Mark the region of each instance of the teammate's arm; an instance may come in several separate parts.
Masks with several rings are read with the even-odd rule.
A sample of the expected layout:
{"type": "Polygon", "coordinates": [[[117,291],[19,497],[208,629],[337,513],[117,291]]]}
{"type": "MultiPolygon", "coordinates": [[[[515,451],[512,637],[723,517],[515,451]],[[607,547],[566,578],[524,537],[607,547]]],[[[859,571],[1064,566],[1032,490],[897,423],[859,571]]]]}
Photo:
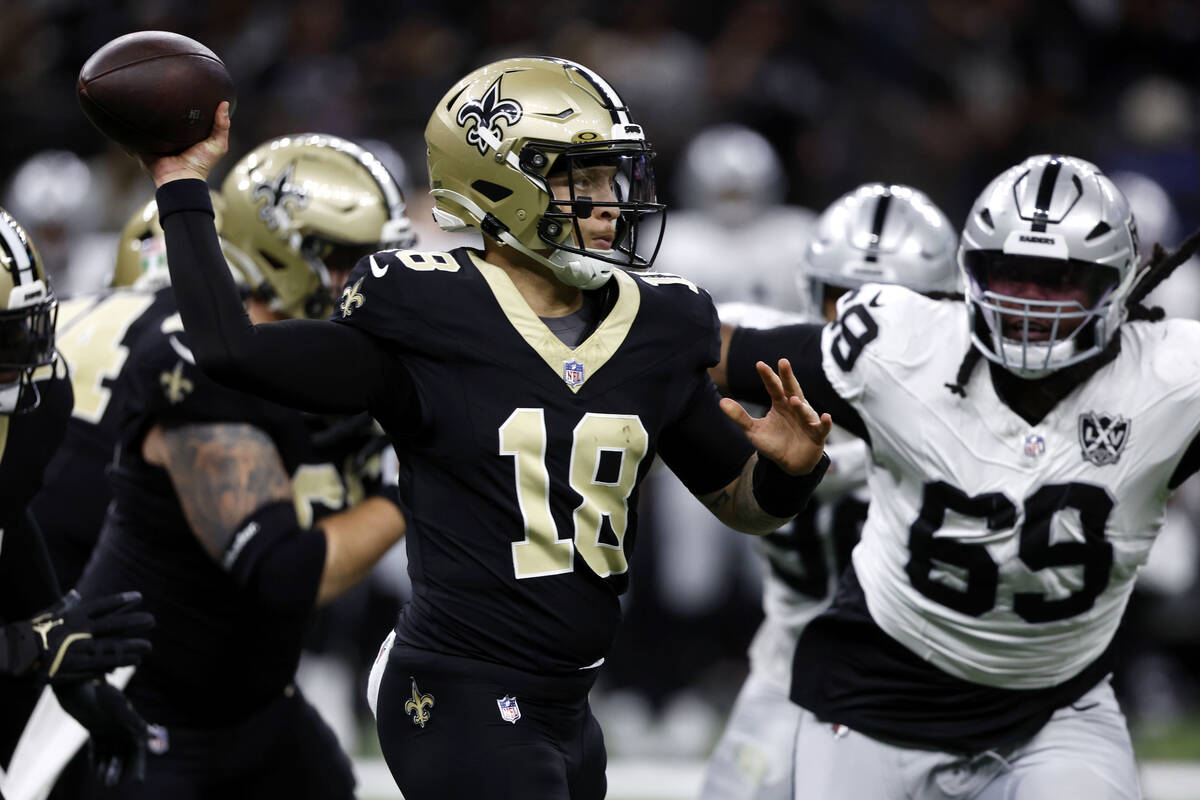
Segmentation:
{"type": "Polygon", "coordinates": [[[291,614],[337,596],[355,583],[404,533],[404,518],[396,506],[386,499],[372,498],[359,507],[327,518],[313,530],[300,527],[294,506],[291,484],[274,443],[262,430],[247,424],[222,423],[185,425],[170,429],[154,426],[143,443],[143,456],[151,463],[163,466],[169,474],[192,531],[208,554],[270,609],[291,614]]]}
{"type": "Polygon", "coordinates": [[[229,126],[228,106],[223,102],[210,138],[177,156],[158,157],[144,156],[146,168],[159,188],[156,198],[168,253],[168,265],[181,315],[198,364],[205,373],[222,383],[290,407],[318,413],[347,413],[365,410],[373,404],[383,407],[407,406],[414,396],[408,375],[367,333],[325,321],[296,319],[253,325],[247,316],[217,238],[206,179],[211,168],[227,150],[229,126]]]}

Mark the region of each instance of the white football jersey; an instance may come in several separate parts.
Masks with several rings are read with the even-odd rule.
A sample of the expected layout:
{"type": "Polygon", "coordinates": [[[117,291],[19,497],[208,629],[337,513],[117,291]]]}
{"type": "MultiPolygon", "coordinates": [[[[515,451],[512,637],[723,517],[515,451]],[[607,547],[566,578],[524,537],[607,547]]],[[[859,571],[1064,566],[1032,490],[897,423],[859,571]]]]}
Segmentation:
{"type": "Polygon", "coordinates": [[[1038,425],[1031,425],[997,398],[987,367],[975,368],[963,397],[948,390],[970,345],[963,303],[932,300],[897,286],[868,285],[839,301],[839,321],[822,333],[823,369],[834,389],[858,411],[869,431],[873,451],[867,479],[873,500],[853,562],[875,623],[919,656],[955,677],[1010,690],[1053,686],[1077,674],[1104,651],[1116,631],[1136,577],[1164,520],[1169,480],[1200,427],[1200,323],[1189,320],[1125,323],[1120,329],[1121,353],[1055,406],[1038,425]]]}

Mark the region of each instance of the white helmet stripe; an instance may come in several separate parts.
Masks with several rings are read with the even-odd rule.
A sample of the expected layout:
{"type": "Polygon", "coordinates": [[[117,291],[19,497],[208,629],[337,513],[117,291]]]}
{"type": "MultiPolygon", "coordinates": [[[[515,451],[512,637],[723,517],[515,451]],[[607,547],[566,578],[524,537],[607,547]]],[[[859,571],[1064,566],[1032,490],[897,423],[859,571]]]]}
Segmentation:
{"type": "Polygon", "coordinates": [[[8,224],[0,224],[0,235],[4,240],[4,246],[13,262],[9,269],[13,274],[13,285],[23,285],[38,280],[28,249],[15,230],[8,224]]]}

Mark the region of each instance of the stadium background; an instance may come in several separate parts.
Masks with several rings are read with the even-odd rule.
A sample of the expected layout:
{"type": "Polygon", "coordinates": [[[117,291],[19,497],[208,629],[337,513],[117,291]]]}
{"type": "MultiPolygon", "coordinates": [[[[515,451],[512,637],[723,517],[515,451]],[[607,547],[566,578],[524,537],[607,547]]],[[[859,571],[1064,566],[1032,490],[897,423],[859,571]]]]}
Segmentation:
{"type": "MultiPolygon", "coordinates": [[[[577,60],[603,73],[628,102],[656,147],[660,194],[675,209],[699,209],[684,151],[693,136],[718,123],[739,123],[762,133],[779,156],[780,194],[767,200],[818,211],[851,187],[872,180],[907,183],[925,190],[958,224],[981,186],[1001,169],[1035,152],[1068,152],[1125,176],[1145,239],[1173,245],[1200,222],[1199,4],[1188,0],[908,0],[817,0],[791,3],[762,0],[491,2],[215,0],[206,4],[179,0],[4,0],[0,2],[0,105],[6,117],[0,143],[1,202],[32,228],[62,294],[102,285],[121,224],[150,194],[150,183],[123,153],[107,146],[81,115],[74,96],[75,74],[91,52],[116,35],[140,29],[171,29],[205,42],[226,61],[240,92],[228,165],[262,139],[312,129],[387,147],[428,246],[437,239],[425,220],[422,130],[431,106],[457,77],[479,64],[507,55],[548,54],[577,60]],[[87,167],[41,170],[19,185],[13,179],[26,160],[51,148],[72,151],[87,167]]],[[[595,697],[613,761],[615,797],[686,797],[744,674],[744,649],[760,618],[756,564],[744,542],[717,545],[695,574],[696,554],[651,507],[641,539],[627,621],[595,697]],[[662,779],[662,789],[630,794],[620,781],[634,788],[662,779]]],[[[1200,551],[1194,531],[1200,505],[1190,485],[1172,511],[1171,535],[1135,600],[1122,631],[1126,657],[1118,682],[1141,758],[1200,766],[1200,551]]],[[[1200,266],[1190,262],[1162,293],[1174,313],[1200,316],[1200,266]]],[[[1146,784],[1150,798],[1200,796],[1200,776],[1185,771],[1176,782],[1146,784]]],[[[349,735],[368,779],[377,769],[369,725],[349,735]]],[[[797,297],[771,297],[778,305],[796,305],[797,297]]],[[[730,273],[747,269],[734,254],[730,273]]]]}

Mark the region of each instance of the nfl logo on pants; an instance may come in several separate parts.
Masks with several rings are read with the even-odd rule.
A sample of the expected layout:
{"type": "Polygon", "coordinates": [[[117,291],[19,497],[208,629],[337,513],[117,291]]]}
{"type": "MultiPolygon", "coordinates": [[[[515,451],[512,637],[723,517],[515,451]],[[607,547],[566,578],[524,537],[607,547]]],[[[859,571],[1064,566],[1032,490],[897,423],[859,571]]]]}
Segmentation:
{"type": "Polygon", "coordinates": [[[516,697],[506,696],[496,701],[498,705],[502,719],[514,724],[521,718],[521,714],[516,697]]]}

